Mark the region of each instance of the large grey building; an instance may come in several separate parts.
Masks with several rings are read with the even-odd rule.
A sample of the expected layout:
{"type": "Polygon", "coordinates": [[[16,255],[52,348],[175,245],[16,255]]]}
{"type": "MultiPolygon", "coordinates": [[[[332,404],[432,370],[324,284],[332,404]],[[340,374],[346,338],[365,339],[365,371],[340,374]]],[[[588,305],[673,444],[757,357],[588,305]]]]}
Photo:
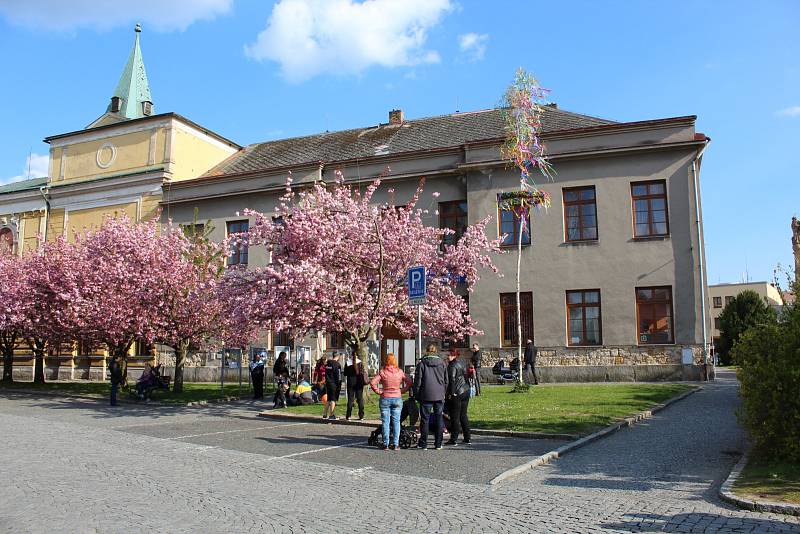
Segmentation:
{"type": "MultiPolygon", "coordinates": [[[[701,377],[709,328],[699,190],[700,161],[710,138],[695,131],[695,116],[619,123],[548,107],[543,112],[543,138],[556,173],[554,181],[539,184],[552,195],[552,208],[532,216],[530,236],[523,236],[521,312],[524,336],[534,339],[544,380],[642,380],[701,377]]],[[[289,170],[297,186],[316,180],[333,180],[335,170],[342,170],[349,182],[365,185],[389,167],[376,200],[385,200],[387,188],[394,188],[397,202],[411,195],[422,176],[427,179],[422,206],[431,206],[429,223],[459,230],[491,213],[494,222],[487,229],[494,235],[510,234],[508,244],[515,242],[514,215],[497,210],[497,193],[519,188],[519,173],[501,159],[499,149],[505,137],[501,111],[493,109],[405,121],[401,111],[390,111],[388,122],[356,129],[255,144],[245,147],[199,178],[165,184],[163,191],[163,217],[190,223],[197,207],[200,219],[212,219],[217,237],[245,230],[250,222],[240,214],[246,207],[270,213],[281,195],[289,170]]],[[[491,358],[513,359],[516,339],[515,254],[497,257],[503,278],[486,273],[469,297],[469,310],[485,334],[469,340],[480,344],[491,358]]],[[[383,350],[398,352],[404,364],[413,362],[412,342],[387,329],[382,334],[383,350]]],[[[263,248],[238,251],[229,261],[255,267],[267,261],[263,248]]],[[[275,334],[265,344],[283,345],[290,342],[275,334]]],[[[329,334],[326,348],[338,347],[342,341],[329,334]]]]}

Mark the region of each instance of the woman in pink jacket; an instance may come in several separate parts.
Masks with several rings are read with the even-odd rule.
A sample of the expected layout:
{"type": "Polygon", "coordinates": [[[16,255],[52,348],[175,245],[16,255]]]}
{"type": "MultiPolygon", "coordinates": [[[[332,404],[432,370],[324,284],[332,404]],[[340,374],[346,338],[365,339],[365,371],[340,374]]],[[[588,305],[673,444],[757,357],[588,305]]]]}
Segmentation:
{"type": "Polygon", "coordinates": [[[408,391],[412,385],[410,379],[398,368],[396,359],[393,353],[389,353],[386,357],[385,364],[378,374],[374,376],[370,382],[371,389],[381,396],[379,404],[381,413],[383,441],[382,449],[390,448],[394,450],[399,449],[400,425],[400,417],[402,406],[402,394],[408,391]],[[389,446],[390,428],[390,419],[391,425],[392,444],[389,446]]]}

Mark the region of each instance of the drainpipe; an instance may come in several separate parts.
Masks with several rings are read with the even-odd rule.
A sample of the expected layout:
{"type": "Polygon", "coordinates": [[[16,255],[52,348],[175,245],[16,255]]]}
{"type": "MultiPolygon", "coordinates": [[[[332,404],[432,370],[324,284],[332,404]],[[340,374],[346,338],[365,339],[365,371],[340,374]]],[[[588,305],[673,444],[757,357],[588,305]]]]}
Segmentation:
{"type": "Polygon", "coordinates": [[[39,191],[43,198],[45,202],[46,209],[45,210],[45,222],[43,240],[45,243],[47,240],[47,229],[49,221],[49,216],[51,207],[50,206],[50,200],[46,192],[46,186],[40,186],[39,191]]]}
{"type": "Polygon", "coordinates": [[[698,262],[700,278],[701,305],[703,347],[703,377],[705,381],[709,381],[708,364],[708,350],[706,316],[705,276],[704,255],[704,246],[701,228],[699,201],[699,171],[700,161],[711,140],[706,137],[706,142],[698,152],[692,163],[694,195],[697,237],[698,243],[698,262]]]}

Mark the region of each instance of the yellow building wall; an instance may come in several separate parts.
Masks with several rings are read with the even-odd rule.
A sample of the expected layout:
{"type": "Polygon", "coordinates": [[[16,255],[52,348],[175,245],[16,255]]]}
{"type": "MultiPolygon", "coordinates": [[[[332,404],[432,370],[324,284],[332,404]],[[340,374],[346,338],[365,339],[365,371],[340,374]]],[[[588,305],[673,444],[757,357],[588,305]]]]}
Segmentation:
{"type": "Polygon", "coordinates": [[[47,225],[47,237],[48,241],[54,240],[64,234],[64,229],[65,209],[54,209],[51,210],[47,225]]]}
{"type": "Polygon", "coordinates": [[[142,197],[141,202],[141,221],[147,221],[151,220],[158,216],[160,207],[159,204],[162,198],[161,194],[154,194],[152,195],[147,195],[142,197]]]}
{"type": "Polygon", "coordinates": [[[136,201],[126,204],[105,206],[80,210],[69,211],[67,217],[67,236],[70,241],[74,240],[73,229],[79,233],[85,233],[87,230],[99,228],[104,221],[106,215],[116,216],[124,212],[131,220],[136,221],[138,208],[136,201]]]}
{"type": "Polygon", "coordinates": [[[172,147],[173,155],[172,180],[179,181],[198,177],[231,155],[233,150],[226,150],[205,140],[176,128],[172,147]]]}
{"type": "Polygon", "coordinates": [[[23,254],[37,250],[39,244],[38,237],[40,230],[41,221],[43,214],[35,213],[37,214],[29,214],[21,217],[21,233],[23,249],[23,254]]]}
{"type": "MultiPolygon", "coordinates": [[[[148,163],[150,159],[151,137],[155,130],[147,130],[98,140],[72,144],[66,147],[66,161],[64,165],[64,179],[61,181],[61,160],[64,156],[62,147],[53,150],[51,169],[52,169],[51,179],[53,183],[70,183],[128,172],[144,171],[163,164],[163,150],[165,135],[162,127],[156,131],[156,142],[153,148],[154,160],[153,164],[148,163]],[[112,164],[105,168],[98,166],[98,152],[106,143],[110,143],[116,149],[116,155],[112,164]],[[161,150],[158,151],[160,137],[161,150]]],[[[101,162],[108,162],[112,151],[105,147],[101,153],[101,162]]]]}

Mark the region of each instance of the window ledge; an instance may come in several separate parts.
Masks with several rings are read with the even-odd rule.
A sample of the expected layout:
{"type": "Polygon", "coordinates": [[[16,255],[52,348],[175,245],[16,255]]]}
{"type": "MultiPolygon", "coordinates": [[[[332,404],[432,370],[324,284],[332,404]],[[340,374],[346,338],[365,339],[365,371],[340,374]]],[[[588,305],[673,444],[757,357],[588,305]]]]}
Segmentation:
{"type": "MultiPolygon", "coordinates": [[[[516,244],[501,244],[500,247],[502,249],[515,249],[519,246],[516,244]]],[[[531,246],[531,244],[529,243],[523,243],[521,246],[523,249],[531,246]]]]}
{"type": "Polygon", "coordinates": [[[561,246],[594,246],[599,245],[599,239],[588,239],[584,240],[576,240],[564,241],[561,246]]]}
{"type": "Polygon", "coordinates": [[[641,347],[662,346],[660,347],[669,346],[674,346],[677,344],[673,342],[670,343],[638,343],[637,346],[641,347]]]}
{"type": "Polygon", "coordinates": [[[664,234],[666,235],[648,236],[632,237],[630,240],[635,242],[640,241],[661,241],[668,240],[671,238],[670,234],[664,234]]]}

